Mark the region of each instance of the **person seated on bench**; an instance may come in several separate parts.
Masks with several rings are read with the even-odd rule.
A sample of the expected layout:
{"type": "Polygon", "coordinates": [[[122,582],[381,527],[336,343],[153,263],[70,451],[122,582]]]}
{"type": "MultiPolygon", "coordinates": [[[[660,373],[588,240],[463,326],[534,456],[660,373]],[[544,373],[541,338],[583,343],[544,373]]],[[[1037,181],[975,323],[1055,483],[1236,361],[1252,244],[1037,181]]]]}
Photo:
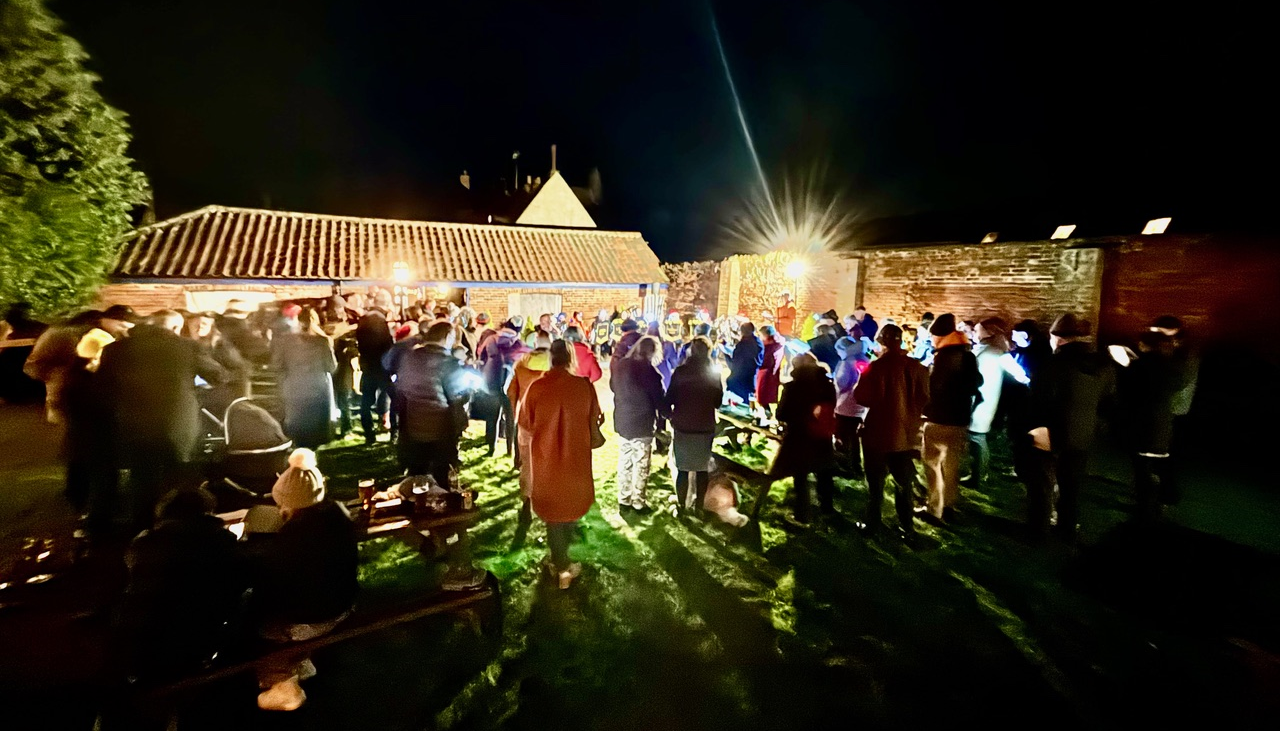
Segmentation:
{"type": "Polygon", "coordinates": [[[151,680],[172,678],[203,668],[221,648],[240,609],[248,583],[245,568],[236,547],[235,537],[213,513],[216,501],[205,488],[177,490],[166,495],[158,505],[156,525],[135,538],[125,556],[129,580],[115,624],[126,677],[151,680]]]}
{"type": "MultiPolygon", "coordinates": [[[[260,636],[273,642],[284,643],[307,641],[331,631],[350,614],[358,587],[357,573],[358,557],[355,527],[344,505],[326,498],[324,479],[316,466],[315,453],[308,449],[297,449],[289,456],[289,465],[273,486],[272,497],[283,519],[277,532],[254,536],[246,542],[254,567],[254,610],[260,636]]],[[[306,653],[280,654],[259,665],[259,707],[266,710],[294,711],[306,701],[300,682],[313,676],[316,670],[306,653]]]]}

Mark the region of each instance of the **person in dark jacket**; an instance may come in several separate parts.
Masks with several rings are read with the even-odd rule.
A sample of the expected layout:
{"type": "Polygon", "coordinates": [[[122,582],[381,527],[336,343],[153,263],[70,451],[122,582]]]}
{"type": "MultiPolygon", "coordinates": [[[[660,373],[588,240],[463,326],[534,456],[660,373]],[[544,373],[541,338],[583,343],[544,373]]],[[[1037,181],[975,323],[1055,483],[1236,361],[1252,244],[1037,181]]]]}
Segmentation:
{"type": "Polygon", "coordinates": [[[861,333],[866,337],[874,341],[876,338],[879,327],[877,322],[867,311],[863,305],[858,305],[853,312],[852,316],[861,333]]]}
{"type": "Polygon", "coordinates": [[[947,312],[937,318],[929,331],[935,351],[930,373],[929,402],[924,411],[926,422],[922,433],[928,492],[928,515],[941,522],[959,502],[959,468],[968,446],[968,429],[982,382],[982,377],[967,337],[956,329],[954,316],[947,312]]]}
{"type": "Polygon", "coordinates": [[[466,405],[468,390],[460,364],[451,354],[454,332],[449,322],[437,322],[428,329],[421,344],[405,353],[400,364],[397,381],[397,399],[400,421],[399,455],[402,467],[411,475],[431,474],[442,488],[449,489],[449,470],[458,458],[458,439],[467,426],[466,405]]]}
{"type": "Polygon", "coordinates": [[[763,362],[763,346],[759,338],[755,333],[755,325],[748,321],[740,326],[740,336],[735,346],[730,351],[725,345],[725,351],[729,359],[729,374],[727,380],[727,389],[746,403],[750,401],[755,391],[755,374],[763,362]]]}
{"type": "MultiPolygon", "coordinates": [[[[180,336],[185,320],[173,310],[161,310],[131,330],[129,336],[104,347],[96,377],[97,386],[106,401],[120,466],[130,471],[129,491],[130,513],[134,532],[150,525],[157,498],[175,487],[185,464],[192,459],[199,432],[199,405],[196,393],[196,376],[213,385],[221,383],[225,372],[198,344],[180,336]]],[[[114,497],[108,496],[95,508],[91,506],[90,523],[104,529],[114,511],[114,497]]]]}
{"type": "Polygon", "coordinates": [[[837,340],[835,329],[830,325],[825,324],[817,326],[816,336],[808,341],[809,351],[819,363],[826,365],[830,372],[834,373],[840,362],[840,356],[835,347],[837,340]]]}
{"type": "Polygon", "coordinates": [[[639,322],[629,317],[620,322],[618,329],[620,335],[614,344],[611,354],[610,366],[626,357],[629,351],[643,336],[639,331],[639,322]]]}
{"type": "Polygon", "coordinates": [[[382,358],[394,343],[384,311],[376,306],[371,308],[358,320],[356,335],[361,373],[361,394],[360,415],[365,444],[372,444],[377,439],[373,417],[375,411],[380,423],[389,410],[391,382],[390,376],[382,365],[382,358]]]}
{"type": "Polygon", "coordinates": [[[1170,484],[1167,479],[1173,430],[1175,402],[1184,383],[1175,355],[1175,344],[1172,338],[1158,331],[1147,331],[1140,336],[1138,356],[1118,376],[1119,395],[1124,406],[1126,442],[1133,459],[1136,494],[1136,517],[1143,522],[1159,517],[1162,504],[1168,500],[1161,492],[1170,484]]]}
{"type": "Polygon", "coordinates": [[[337,365],[332,346],[327,337],[311,330],[315,324],[315,312],[309,307],[301,310],[298,316],[300,331],[283,334],[274,339],[272,349],[272,366],[282,378],[282,392],[285,408],[284,430],[298,447],[316,448],[329,442],[332,437],[332,414],[334,406],[334,395],[332,377],[337,365]]]}
{"type": "Polygon", "coordinates": [[[711,344],[706,337],[698,337],[690,341],[686,358],[673,372],[670,385],[663,400],[663,413],[671,422],[674,434],[671,450],[673,469],[676,473],[677,506],[681,514],[691,506],[701,509],[709,481],[713,442],[716,430],[716,412],[723,400],[723,386],[719,375],[710,358],[711,344]],[[694,483],[694,494],[691,499],[689,492],[691,475],[694,483]]]}
{"type": "MultiPolygon", "coordinates": [[[[1050,331],[1050,343],[1054,350],[1053,358],[1031,382],[1034,436],[1053,453],[1056,478],[1059,490],[1056,532],[1065,543],[1074,544],[1079,518],[1079,499],[1087,477],[1088,459],[1099,425],[1099,411],[1115,392],[1115,375],[1111,360],[1096,352],[1086,340],[1090,332],[1089,323],[1065,313],[1055,321],[1050,331]]],[[[1050,495],[1029,494],[1032,527],[1041,533],[1049,528],[1050,495]]]]}
{"type": "MultiPolygon", "coordinates": [[[[344,505],[326,498],[324,479],[316,467],[315,453],[307,449],[297,449],[289,456],[289,467],[280,475],[272,490],[272,498],[278,509],[278,527],[274,532],[246,535],[246,552],[252,566],[253,608],[260,637],[281,644],[309,640],[332,631],[350,614],[358,589],[358,551],[354,524],[344,505]]],[[[290,711],[302,706],[306,697],[299,683],[315,675],[316,670],[306,653],[281,655],[258,668],[259,687],[266,689],[258,696],[258,706],[265,710],[290,711]]]]}
{"type": "Polygon", "coordinates": [[[870,364],[858,380],[853,392],[858,404],[867,410],[861,435],[868,489],[868,501],[864,527],[872,533],[881,529],[885,478],[891,473],[896,483],[895,508],[904,537],[909,541],[914,539],[913,510],[914,495],[918,492],[915,461],[919,451],[922,414],[929,401],[929,370],[902,350],[902,330],[895,325],[889,324],[880,329],[879,342],[884,348],[882,355],[870,364]]]}
{"type": "Polygon", "coordinates": [[[487,413],[486,426],[486,441],[489,457],[494,454],[499,432],[499,419],[503,422],[507,447],[507,455],[518,461],[516,442],[518,429],[513,405],[507,395],[507,390],[517,359],[530,350],[519,338],[519,325],[508,319],[495,335],[487,339],[481,356],[482,370],[486,394],[498,401],[498,406],[487,413]]]}
{"type": "Polygon", "coordinates": [[[774,480],[790,477],[794,478],[795,518],[802,523],[808,523],[812,505],[807,475],[814,474],[820,504],[824,513],[834,513],[834,460],[833,439],[835,428],[836,391],[829,374],[810,353],[795,356],[792,363],[791,381],[784,386],[777,412],[778,421],[784,425],[783,440],[769,472],[769,477],[774,480]]]}
{"type": "Polygon", "coordinates": [[[646,492],[654,437],[658,413],[663,403],[664,391],[661,377],[655,365],[659,357],[659,342],[654,338],[646,336],[639,339],[627,352],[626,357],[616,360],[611,368],[610,387],[614,394],[614,429],[620,438],[617,475],[617,489],[620,510],[628,508],[643,512],[650,510],[646,492]]]}
{"type": "Polygon", "coordinates": [[[133,539],[125,557],[129,578],[114,625],[125,673],[135,678],[160,679],[183,675],[200,669],[214,657],[231,635],[230,628],[239,613],[241,601],[249,582],[233,535],[213,513],[216,505],[215,497],[203,488],[174,490],[158,504],[156,524],[133,539]]]}
{"type": "Polygon", "coordinates": [[[269,359],[270,343],[264,338],[259,336],[250,325],[248,318],[255,313],[241,300],[233,299],[228,301],[223,314],[217,318],[217,329],[246,361],[255,364],[265,364],[269,359]]]}

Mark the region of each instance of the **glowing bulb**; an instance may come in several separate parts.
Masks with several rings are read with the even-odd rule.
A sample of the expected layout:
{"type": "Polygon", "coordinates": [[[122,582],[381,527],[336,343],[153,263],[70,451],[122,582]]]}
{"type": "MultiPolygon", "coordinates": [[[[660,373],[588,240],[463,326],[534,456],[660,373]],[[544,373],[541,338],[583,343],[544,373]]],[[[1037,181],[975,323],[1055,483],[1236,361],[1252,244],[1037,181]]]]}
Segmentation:
{"type": "Polygon", "coordinates": [[[803,277],[807,270],[807,266],[804,261],[797,259],[787,264],[786,269],[786,274],[789,279],[799,279],[803,277]]]}
{"type": "Polygon", "coordinates": [[[404,285],[408,283],[410,279],[410,271],[407,262],[402,261],[398,261],[393,264],[393,277],[395,282],[400,285],[404,285]]]}

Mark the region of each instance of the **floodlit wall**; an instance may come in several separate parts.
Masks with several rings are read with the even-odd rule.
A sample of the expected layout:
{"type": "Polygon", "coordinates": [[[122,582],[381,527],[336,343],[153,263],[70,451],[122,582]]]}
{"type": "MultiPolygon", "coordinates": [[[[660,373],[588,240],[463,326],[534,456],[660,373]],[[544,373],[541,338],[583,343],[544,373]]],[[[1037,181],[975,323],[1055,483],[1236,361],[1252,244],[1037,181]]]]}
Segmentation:
{"type": "Polygon", "coordinates": [[[1069,241],[1016,242],[980,245],[938,245],[866,250],[851,254],[862,261],[860,300],[879,322],[891,317],[898,323],[916,324],[925,311],[936,313],[952,312],[960,319],[978,319],[989,316],[1001,316],[1011,323],[1030,317],[1046,325],[1059,314],[1070,311],[1095,323],[1099,321],[1103,257],[1099,248],[1077,248],[1069,241]]]}
{"type": "Polygon", "coordinates": [[[662,267],[669,280],[665,306],[667,310],[674,310],[682,314],[692,314],[700,308],[704,308],[714,317],[719,316],[719,298],[721,263],[717,261],[663,264],[662,267]]]}

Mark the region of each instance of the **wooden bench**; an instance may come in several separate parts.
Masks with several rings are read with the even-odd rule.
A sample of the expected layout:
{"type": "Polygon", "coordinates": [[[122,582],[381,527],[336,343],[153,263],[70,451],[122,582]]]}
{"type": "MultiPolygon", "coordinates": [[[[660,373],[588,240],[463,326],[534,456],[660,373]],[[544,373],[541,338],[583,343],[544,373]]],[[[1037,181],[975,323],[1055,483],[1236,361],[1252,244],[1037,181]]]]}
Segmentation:
{"type": "Polygon", "coordinates": [[[329,633],[301,642],[278,644],[255,638],[221,656],[207,669],[175,680],[153,684],[142,683],[134,687],[135,704],[145,705],[256,669],[262,664],[312,652],[386,629],[432,616],[453,613],[459,613],[477,633],[497,637],[501,634],[501,601],[497,578],[486,571],[484,584],[472,590],[452,592],[444,591],[387,607],[367,607],[358,603],[350,616],[329,633]]]}

